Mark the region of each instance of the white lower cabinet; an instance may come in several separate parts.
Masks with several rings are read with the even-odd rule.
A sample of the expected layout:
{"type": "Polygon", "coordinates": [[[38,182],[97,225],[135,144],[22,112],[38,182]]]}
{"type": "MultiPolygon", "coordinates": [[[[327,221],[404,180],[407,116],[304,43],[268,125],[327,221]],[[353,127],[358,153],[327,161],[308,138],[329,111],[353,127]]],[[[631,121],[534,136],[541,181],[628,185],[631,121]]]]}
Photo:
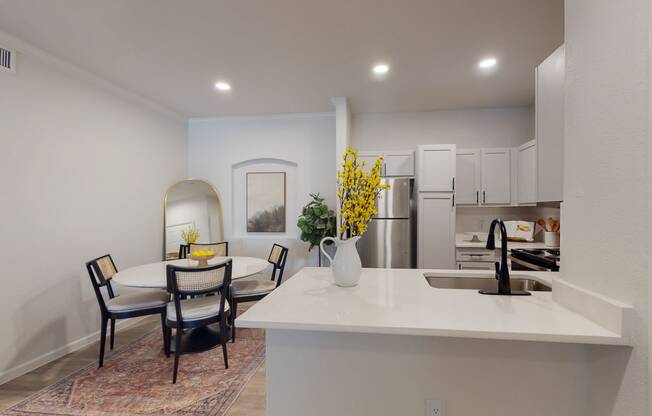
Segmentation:
{"type": "Polygon", "coordinates": [[[485,270],[494,271],[495,267],[494,263],[480,262],[457,262],[457,268],[460,270],[485,270]]]}
{"type": "Polygon", "coordinates": [[[456,254],[457,268],[461,270],[489,270],[494,271],[495,267],[494,263],[497,259],[496,250],[490,250],[480,247],[475,247],[473,248],[456,248],[456,254]]]}
{"type": "Polygon", "coordinates": [[[452,193],[420,193],[418,197],[418,241],[417,260],[419,268],[431,268],[448,269],[455,268],[455,207],[452,193]]]}

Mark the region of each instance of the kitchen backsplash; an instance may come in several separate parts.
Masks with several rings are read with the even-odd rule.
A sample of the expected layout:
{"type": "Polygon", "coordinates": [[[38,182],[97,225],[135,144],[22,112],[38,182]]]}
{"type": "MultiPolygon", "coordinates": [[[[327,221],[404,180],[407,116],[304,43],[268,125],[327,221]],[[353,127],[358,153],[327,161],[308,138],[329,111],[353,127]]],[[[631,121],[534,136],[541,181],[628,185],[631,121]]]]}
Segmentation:
{"type": "MultiPolygon", "coordinates": [[[[535,207],[457,207],[456,216],[456,233],[472,232],[477,231],[488,232],[491,221],[496,218],[501,218],[504,220],[520,220],[536,222],[536,219],[552,217],[556,219],[560,218],[560,208],[535,207]]],[[[537,225],[536,229],[535,240],[539,241],[543,241],[543,234],[537,225]]]]}

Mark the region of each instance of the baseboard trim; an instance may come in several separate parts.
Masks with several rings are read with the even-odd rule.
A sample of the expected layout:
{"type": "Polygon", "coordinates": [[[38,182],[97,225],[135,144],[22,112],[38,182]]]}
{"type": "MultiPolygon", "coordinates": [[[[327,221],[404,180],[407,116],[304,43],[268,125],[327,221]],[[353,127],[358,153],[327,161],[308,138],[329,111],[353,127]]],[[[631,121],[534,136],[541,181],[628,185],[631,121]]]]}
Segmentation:
{"type": "MultiPolygon", "coordinates": [[[[88,346],[100,340],[100,330],[76,340],[56,349],[0,373],[0,386],[8,382],[59,358],[88,346]]],[[[119,321],[116,324],[116,331],[118,332],[134,326],[146,317],[138,317],[119,321]]]]}

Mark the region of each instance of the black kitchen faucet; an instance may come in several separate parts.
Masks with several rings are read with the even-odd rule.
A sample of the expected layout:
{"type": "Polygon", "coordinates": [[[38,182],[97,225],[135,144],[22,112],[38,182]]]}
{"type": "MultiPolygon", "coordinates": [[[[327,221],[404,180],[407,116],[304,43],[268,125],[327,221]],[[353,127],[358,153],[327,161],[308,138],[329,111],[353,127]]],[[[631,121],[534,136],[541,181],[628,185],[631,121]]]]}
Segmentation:
{"type": "Polygon", "coordinates": [[[523,296],[531,295],[531,293],[523,290],[511,290],[511,284],[507,256],[508,247],[507,246],[507,233],[505,225],[502,219],[498,218],[493,220],[490,226],[489,232],[487,240],[486,249],[491,250],[495,250],[495,227],[498,223],[500,227],[501,237],[501,262],[495,262],[495,276],[498,281],[498,290],[480,290],[479,293],[487,295],[523,296]]]}

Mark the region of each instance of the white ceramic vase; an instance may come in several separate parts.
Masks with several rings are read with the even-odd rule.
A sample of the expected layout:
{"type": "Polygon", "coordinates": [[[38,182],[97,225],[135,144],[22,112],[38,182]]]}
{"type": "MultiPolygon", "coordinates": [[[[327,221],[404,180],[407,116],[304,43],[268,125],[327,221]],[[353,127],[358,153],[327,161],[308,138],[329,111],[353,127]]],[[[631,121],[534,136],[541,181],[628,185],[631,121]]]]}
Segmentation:
{"type": "Polygon", "coordinates": [[[344,240],[338,238],[326,237],[320,241],[320,249],[329,260],[333,271],[334,281],[337,286],[346,287],[356,286],[359,282],[361,271],[361,261],[356,246],[356,244],[360,237],[354,237],[344,240]],[[324,242],[330,240],[336,244],[336,254],[332,259],[324,249],[324,242]]]}

